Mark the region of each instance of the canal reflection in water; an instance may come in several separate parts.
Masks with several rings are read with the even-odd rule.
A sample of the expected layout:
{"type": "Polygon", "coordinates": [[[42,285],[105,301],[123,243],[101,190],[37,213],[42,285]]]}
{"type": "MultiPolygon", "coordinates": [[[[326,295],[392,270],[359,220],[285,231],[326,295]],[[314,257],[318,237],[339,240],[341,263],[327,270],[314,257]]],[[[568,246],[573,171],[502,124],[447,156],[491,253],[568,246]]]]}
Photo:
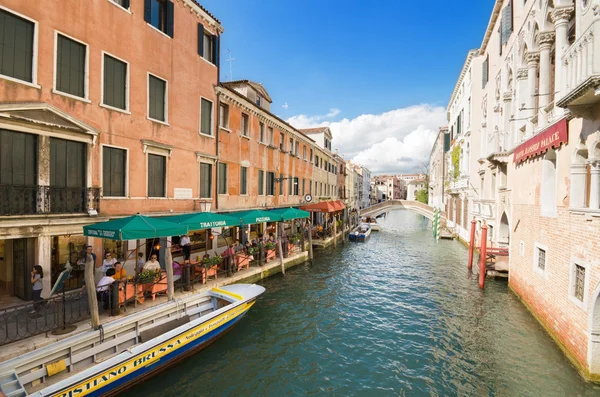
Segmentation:
{"type": "Polygon", "coordinates": [[[233,330],[208,348],[129,391],[127,395],[148,397],[328,395],[343,396],[599,396],[600,388],[584,382],[551,339],[508,288],[505,281],[488,280],[484,293],[478,289],[476,274],[470,277],[466,269],[467,250],[455,241],[435,241],[423,216],[399,209],[380,221],[384,231],[373,233],[368,241],[315,252],[315,260],[264,281],[267,291],[233,330]]]}

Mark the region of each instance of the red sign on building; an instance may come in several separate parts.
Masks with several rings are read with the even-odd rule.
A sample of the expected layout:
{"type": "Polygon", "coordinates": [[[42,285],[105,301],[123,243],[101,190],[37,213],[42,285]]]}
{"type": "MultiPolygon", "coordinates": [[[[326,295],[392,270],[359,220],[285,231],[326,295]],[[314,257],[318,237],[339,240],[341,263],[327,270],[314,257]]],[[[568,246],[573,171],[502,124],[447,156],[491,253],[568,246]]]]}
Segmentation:
{"type": "Polygon", "coordinates": [[[557,148],[562,144],[568,142],[568,135],[567,122],[566,118],[563,118],[540,133],[517,147],[514,152],[513,162],[518,164],[529,158],[537,156],[544,153],[551,148],[557,148]]]}

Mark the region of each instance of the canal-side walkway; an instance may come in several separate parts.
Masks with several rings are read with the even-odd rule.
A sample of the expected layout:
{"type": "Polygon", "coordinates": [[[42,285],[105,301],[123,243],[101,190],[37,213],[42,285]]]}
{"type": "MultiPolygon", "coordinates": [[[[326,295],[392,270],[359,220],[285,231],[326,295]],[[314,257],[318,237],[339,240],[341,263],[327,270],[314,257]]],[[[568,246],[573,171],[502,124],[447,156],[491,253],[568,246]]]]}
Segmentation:
{"type": "MultiPolygon", "coordinates": [[[[194,284],[194,291],[177,291],[175,294],[175,299],[209,290],[215,287],[239,283],[254,283],[278,273],[282,270],[281,260],[278,258],[261,266],[250,267],[235,273],[230,277],[219,278],[207,281],[206,284],[194,284]]],[[[83,321],[75,324],[77,327],[75,331],[64,335],[53,335],[49,332],[45,334],[38,335],[3,346],[0,350],[0,363],[26,353],[54,343],[77,334],[91,329],[91,325],[89,321],[83,321]]],[[[122,318],[129,315],[157,306],[168,301],[166,295],[158,295],[154,301],[148,299],[142,304],[126,306],[118,316],[110,316],[108,312],[100,312],[100,323],[103,325],[122,318]]],[[[308,252],[302,251],[291,255],[283,259],[283,264],[286,269],[308,261],[308,252]]],[[[87,304],[87,298],[83,295],[80,299],[87,304]]]]}

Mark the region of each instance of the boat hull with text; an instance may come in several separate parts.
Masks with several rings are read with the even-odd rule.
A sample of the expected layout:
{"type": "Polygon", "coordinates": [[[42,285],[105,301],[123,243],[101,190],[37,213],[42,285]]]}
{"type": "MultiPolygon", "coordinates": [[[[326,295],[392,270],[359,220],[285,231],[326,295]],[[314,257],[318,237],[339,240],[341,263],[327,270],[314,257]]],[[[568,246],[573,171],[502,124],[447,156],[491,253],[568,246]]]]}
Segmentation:
{"type": "MultiPolygon", "coordinates": [[[[26,396],[44,396],[63,397],[86,396],[109,396],[118,394],[145,379],[175,364],[185,358],[201,350],[230,330],[245,315],[265,289],[259,285],[238,284],[217,288],[201,293],[213,306],[213,310],[209,313],[200,312],[198,316],[187,316],[163,323],[161,327],[151,328],[137,336],[138,343],[105,360],[90,366],[70,376],[67,372],[61,379],[41,389],[20,394],[26,396]]],[[[1,364],[6,368],[23,368],[24,364],[18,362],[25,360],[28,354],[1,364]]],[[[51,368],[56,362],[47,362],[42,367],[51,368]]],[[[41,349],[52,349],[52,345],[41,349]]],[[[78,338],[78,334],[68,339],[78,338]]],[[[39,350],[27,354],[39,353],[39,350]]],[[[22,377],[27,381],[27,374],[22,377]]],[[[29,383],[29,389],[34,387],[29,383]]],[[[26,385],[23,390],[28,390],[26,385]]],[[[98,332],[91,330],[87,332],[98,332]]]]}

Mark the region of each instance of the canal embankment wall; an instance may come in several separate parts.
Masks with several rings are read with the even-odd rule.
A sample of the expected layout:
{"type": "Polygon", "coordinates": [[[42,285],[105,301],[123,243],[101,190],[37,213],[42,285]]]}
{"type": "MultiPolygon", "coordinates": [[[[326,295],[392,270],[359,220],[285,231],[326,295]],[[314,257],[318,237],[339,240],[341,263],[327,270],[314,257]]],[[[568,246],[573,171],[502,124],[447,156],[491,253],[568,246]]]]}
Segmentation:
{"type": "MultiPolygon", "coordinates": [[[[175,297],[176,302],[195,294],[201,293],[216,287],[240,283],[254,283],[282,272],[281,260],[278,258],[261,266],[251,267],[236,273],[230,277],[207,281],[206,284],[195,285],[194,291],[186,292],[187,291],[176,292],[175,297]]],[[[49,332],[3,346],[0,350],[0,363],[23,354],[45,347],[90,330],[92,324],[88,321],[77,323],[77,330],[73,333],[62,335],[53,335],[49,332]]],[[[166,296],[160,296],[154,301],[148,301],[144,304],[135,306],[127,306],[123,314],[116,316],[111,316],[107,313],[101,314],[100,321],[103,327],[113,322],[135,314],[138,318],[143,317],[144,311],[168,302],[166,296]]],[[[309,261],[308,252],[302,251],[283,259],[283,268],[287,269],[309,261]]],[[[163,316],[175,318],[187,309],[184,305],[176,304],[166,307],[163,316]]],[[[148,312],[148,316],[153,318],[157,314],[148,312]]],[[[110,336],[105,334],[104,338],[110,336]]]]}

